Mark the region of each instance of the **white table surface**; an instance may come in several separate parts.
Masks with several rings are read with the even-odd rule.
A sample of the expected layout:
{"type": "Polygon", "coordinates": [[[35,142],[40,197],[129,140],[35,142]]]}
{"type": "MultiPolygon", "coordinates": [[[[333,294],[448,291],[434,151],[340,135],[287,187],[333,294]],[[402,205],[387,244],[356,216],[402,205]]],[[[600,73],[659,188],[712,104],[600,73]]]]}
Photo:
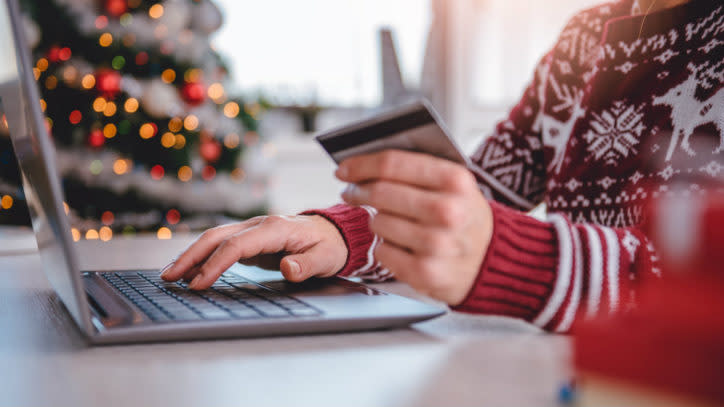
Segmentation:
{"type": "MultiPolygon", "coordinates": [[[[450,313],[440,318],[404,329],[372,332],[94,347],[87,346],[42,274],[39,257],[27,243],[29,232],[0,229],[0,392],[0,405],[25,406],[129,406],[133,405],[208,406],[242,405],[265,406],[556,406],[556,390],[569,374],[570,341],[568,337],[541,333],[535,327],[510,319],[450,313]]],[[[132,239],[119,238],[108,242],[83,242],[83,266],[109,268],[159,267],[190,242],[188,238],[160,241],[149,236],[132,239]]],[[[415,297],[410,288],[400,283],[376,284],[383,290],[415,297]]]]}

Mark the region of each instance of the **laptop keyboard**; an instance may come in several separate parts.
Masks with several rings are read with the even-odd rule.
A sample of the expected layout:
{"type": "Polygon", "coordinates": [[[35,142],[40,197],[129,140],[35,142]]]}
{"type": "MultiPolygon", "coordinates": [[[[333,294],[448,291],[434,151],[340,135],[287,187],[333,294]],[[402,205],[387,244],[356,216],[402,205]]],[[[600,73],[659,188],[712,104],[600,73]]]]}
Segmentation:
{"type": "Polygon", "coordinates": [[[188,290],[186,282],[168,282],[161,280],[157,271],[145,272],[108,272],[99,274],[119,291],[153,321],[162,322],[166,321],[220,319],[281,318],[315,316],[321,314],[318,310],[299,300],[255,283],[235,274],[225,273],[209,289],[201,291],[188,290]]]}

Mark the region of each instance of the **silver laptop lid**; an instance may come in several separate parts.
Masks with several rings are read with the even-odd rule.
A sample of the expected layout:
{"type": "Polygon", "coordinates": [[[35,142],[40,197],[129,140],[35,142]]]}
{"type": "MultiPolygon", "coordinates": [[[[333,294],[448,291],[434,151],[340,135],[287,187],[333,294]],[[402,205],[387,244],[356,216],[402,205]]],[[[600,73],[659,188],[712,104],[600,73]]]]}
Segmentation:
{"type": "Polygon", "coordinates": [[[61,185],[57,171],[54,147],[45,127],[40,105],[40,96],[33,76],[29,53],[22,26],[17,0],[0,0],[0,77],[0,108],[7,117],[12,143],[21,168],[25,197],[27,201],[44,271],[52,286],[77,323],[87,334],[91,334],[90,314],[72,241],[68,219],[64,210],[61,185]]]}

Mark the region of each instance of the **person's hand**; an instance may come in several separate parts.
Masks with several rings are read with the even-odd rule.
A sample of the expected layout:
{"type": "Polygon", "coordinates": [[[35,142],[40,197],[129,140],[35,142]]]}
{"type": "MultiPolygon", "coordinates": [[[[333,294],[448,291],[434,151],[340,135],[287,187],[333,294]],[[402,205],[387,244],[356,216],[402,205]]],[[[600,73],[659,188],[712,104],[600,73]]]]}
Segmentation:
{"type": "Polygon", "coordinates": [[[479,189],[473,175],[463,166],[431,155],[393,150],[353,157],[341,162],[335,176],[350,185],[342,194],[343,199],[350,205],[369,205],[379,211],[370,221],[370,230],[384,240],[375,250],[375,257],[400,280],[406,282],[421,293],[454,305],[461,303],[474,283],[492,235],[492,210],[479,189]]]}
{"type": "Polygon", "coordinates": [[[266,216],[258,217],[239,223],[221,226],[207,230],[176,259],[162,270],[161,278],[167,281],[183,279],[190,281],[189,288],[199,290],[208,288],[217,280],[219,276],[237,261],[249,265],[254,265],[269,269],[280,270],[287,280],[295,282],[302,281],[312,276],[327,277],[332,276],[344,266],[347,258],[347,247],[337,227],[319,215],[303,216],[266,216]]]}

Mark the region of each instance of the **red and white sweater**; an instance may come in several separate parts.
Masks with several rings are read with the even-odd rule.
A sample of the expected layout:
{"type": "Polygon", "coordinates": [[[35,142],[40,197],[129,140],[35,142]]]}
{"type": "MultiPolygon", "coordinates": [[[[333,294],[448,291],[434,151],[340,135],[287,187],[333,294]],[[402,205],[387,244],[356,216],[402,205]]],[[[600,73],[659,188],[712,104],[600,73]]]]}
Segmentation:
{"type": "MultiPolygon", "coordinates": [[[[580,12],[569,21],[552,50],[544,56],[521,100],[473,155],[473,170],[484,194],[491,199],[494,219],[493,237],[478,276],[468,296],[455,310],[521,318],[547,330],[566,333],[579,317],[610,313],[633,305],[634,285],[648,274],[659,275],[655,250],[639,228],[645,200],[667,192],[676,176],[724,176],[724,6],[720,1],[700,0],[650,14],[643,19],[632,0],[622,0],[580,12]],[[541,202],[545,202],[550,213],[546,221],[535,220],[523,213],[541,202]],[[653,159],[664,165],[655,169],[645,164],[653,159]]],[[[369,231],[368,222],[374,209],[338,205],[327,209],[306,212],[325,216],[339,227],[349,248],[349,258],[340,275],[384,280],[392,275],[372,257],[378,238],[369,231]]],[[[697,192],[701,186],[690,182],[690,192],[697,192]]]]}

